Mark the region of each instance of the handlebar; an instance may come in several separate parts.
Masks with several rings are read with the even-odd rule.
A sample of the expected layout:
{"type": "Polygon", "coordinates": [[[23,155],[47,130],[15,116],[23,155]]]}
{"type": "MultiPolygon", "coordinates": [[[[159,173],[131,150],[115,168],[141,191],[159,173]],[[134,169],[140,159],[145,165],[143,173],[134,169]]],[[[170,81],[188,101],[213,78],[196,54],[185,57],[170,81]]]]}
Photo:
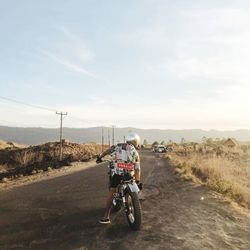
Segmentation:
{"type": "Polygon", "coordinates": [[[106,162],[110,163],[111,161],[112,160],[104,159],[105,160],[99,159],[97,158],[96,162],[97,164],[106,162]]]}

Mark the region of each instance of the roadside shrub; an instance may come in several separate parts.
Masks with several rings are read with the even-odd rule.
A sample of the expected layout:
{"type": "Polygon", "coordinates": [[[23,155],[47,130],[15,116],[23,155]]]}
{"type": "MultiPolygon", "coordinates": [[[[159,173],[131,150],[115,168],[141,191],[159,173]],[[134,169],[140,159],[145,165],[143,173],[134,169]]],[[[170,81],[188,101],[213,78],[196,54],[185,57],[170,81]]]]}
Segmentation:
{"type": "Polygon", "coordinates": [[[188,176],[192,175],[196,177],[209,187],[221,193],[244,206],[250,208],[250,156],[249,151],[245,152],[241,149],[232,150],[220,148],[219,154],[215,153],[218,147],[212,151],[211,148],[205,150],[191,151],[187,154],[185,149],[182,153],[180,147],[172,152],[168,156],[173,164],[174,165],[181,170],[182,175],[188,176]]]}

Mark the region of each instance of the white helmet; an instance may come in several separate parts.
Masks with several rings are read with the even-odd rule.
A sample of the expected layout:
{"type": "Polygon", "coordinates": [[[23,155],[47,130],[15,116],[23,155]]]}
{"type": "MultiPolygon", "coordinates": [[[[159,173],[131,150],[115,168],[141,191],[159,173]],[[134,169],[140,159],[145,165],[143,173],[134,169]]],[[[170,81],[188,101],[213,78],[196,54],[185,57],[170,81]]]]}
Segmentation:
{"type": "Polygon", "coordinates": [[[136,148],[138,147],[140,143],[140,139],[139,135],[133,132],[129,132],[126,138],[126,142],[129,143],[133,144],[136,148]]]}

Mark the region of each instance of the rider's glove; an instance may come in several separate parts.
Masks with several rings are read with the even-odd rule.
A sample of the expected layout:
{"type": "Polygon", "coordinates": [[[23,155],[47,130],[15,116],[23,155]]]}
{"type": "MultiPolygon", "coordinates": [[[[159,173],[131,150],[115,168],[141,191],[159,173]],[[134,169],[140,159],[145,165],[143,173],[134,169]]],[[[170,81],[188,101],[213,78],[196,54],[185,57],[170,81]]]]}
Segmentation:
{"type": "Polygon", "coordinates": [[[96,163],[101,163],[102,162],[102,158],[99,156],[97,156],[96,163]]]}
{"type": "Polygon", "coordinates": [[[142,190],[143,186],[143,183],[139,182],[141,181],[136,181],[136,183],[139,189],[142,190]]]}

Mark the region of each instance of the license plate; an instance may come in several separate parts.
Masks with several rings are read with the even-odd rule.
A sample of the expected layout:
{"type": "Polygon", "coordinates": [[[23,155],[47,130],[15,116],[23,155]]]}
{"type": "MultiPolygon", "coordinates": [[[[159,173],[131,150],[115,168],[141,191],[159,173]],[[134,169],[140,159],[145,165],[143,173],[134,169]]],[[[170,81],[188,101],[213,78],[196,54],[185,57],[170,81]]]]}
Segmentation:
{"type": "Polygon", "coordinates": [[[121,163],[117,163],[117,167],[121,169],[129,170],[133,170],[134,169],[134,165],[130,163],[123,163],[119,162],[121,163]]]}

